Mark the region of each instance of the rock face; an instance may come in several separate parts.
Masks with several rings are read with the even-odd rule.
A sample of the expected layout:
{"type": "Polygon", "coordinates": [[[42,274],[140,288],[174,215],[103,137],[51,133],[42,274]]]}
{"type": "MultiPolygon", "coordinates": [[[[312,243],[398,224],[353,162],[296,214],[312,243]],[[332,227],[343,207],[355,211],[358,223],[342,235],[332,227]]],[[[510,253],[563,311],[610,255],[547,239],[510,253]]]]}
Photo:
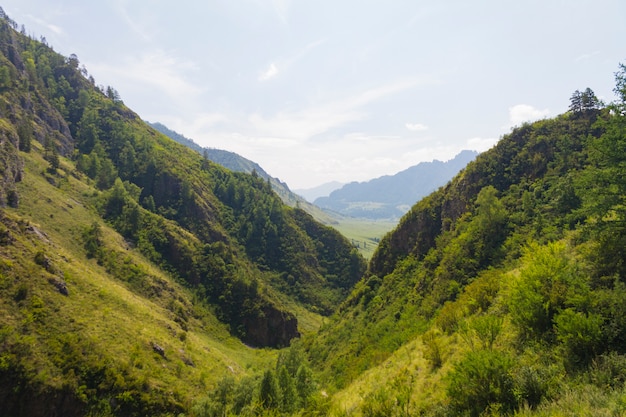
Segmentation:
{"type": "Polygon", "coordinates": [[[289,346],[291,339],[301,336],[297,329],[297,320],[292,314],[278,310],[272,307],[264,307],[263,314],[246,320],[244,324],[246,331],[246,335],[243,342],[254,346],[271,347],[277,348],[289,346]]]}
{"type": "Polygon", "coordinates": [[[23,162],[19,155],[18,148],[19,139],[17,135],[10,130],[6,129],[0,123],[0,207],[8,206],[16,207],[18,203],[19,198],[15,189],[15,184],[21,180],[23,173],[23,162]]]}
{"type": "Polygon", "coordinates": [[[158,344],[154,342],[151,343],[153,351],[162,357],[165,358],[166,356],[164,348],[158,344]]]}
{"type": "Polygon", "coordinates": [[[57,288],[57,289],[62,295],[69,296],[69,291],[67,287],[67,285],[65,281],[57,277],[53,277],[48,280],[50,284],[51,284],[57,288]]]}

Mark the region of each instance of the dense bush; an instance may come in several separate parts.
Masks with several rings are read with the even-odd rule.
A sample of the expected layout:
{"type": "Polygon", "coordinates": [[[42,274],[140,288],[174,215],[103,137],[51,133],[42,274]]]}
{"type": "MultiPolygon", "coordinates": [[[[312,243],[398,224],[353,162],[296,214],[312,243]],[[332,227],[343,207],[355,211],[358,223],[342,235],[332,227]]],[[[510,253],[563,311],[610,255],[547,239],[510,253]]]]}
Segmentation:
{"type": "Polygon", "coordinates": [[[514,380],[511,372],[514,363],[512,358],[507,354],[493,350],[479,350],[469,352],[460,362],[456,364],[449,376],[447,386],[447,392],[453,409],[460,414],[468,413],[473,417],[481,415],[486,409],[503,413],[507,413],[517,408],[517,402],[514,392],[514,380]]]}

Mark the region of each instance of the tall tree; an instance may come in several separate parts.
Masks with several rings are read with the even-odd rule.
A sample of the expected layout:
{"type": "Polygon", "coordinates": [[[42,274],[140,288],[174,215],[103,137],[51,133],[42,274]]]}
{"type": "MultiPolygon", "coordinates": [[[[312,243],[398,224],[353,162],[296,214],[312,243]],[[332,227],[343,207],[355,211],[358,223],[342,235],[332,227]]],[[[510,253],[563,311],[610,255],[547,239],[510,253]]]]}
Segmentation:
{"type": "Polygon", "coordinates": [[[261,381],[259,392],[259,398],[261,405],[265,408],[277,408],[280,401],[278,384],[273,370],[270,369],[265,372],[262,380],[261,381]]]}
{"type": "Polygon", "coordinates": [[[593,113],[598,110],[602,107],[602,103],[597,97],[591,88],[586,88],[583,92],[576,90],[570,98],[570,102],[569,111],[576,115],[588,115],[593,113]]]}
{"type": "Polygon", "coordinates": [[[590,157],[591,164],[587,170],[581,189],[588,215],[593,219],[592,226],[597,233],[601,248],[599,254],[605,267],[602,273],[607,274],[619,273],[622,278],[626,277],[626,174],[626,117],[626,68],[625,64],[620,64],[619,71],[615,74],[616,86],[614,90],[619,99],[609,106],[611,116],[597,123],[604,129],[603,135],[591,144],[590,157]]]}
{"type": "Polygon", "coordinates": [[[582,94],[579,90],[575,90],[571,97],[570,98],[570,102],[569,111],[575,114],[582,112],[582,94]]]}

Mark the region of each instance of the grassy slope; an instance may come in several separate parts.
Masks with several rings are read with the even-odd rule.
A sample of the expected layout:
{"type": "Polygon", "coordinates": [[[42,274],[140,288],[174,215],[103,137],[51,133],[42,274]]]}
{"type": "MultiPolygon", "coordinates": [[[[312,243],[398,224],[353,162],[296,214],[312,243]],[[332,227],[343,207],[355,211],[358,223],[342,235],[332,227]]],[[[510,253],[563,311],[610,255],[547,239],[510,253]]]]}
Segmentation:
{"type": "Polygon", "coordinates": [[[482,384],[471,379],[471,371],[458,369],[473,358],[488,358],[494,362],[473,363],[479,373],[501,360],[507,369],[501,372],[512,386],[513,398],[493,400],[493,410],[481,409],[489,415],[624,415],[626,400],[623,344],[614,344],[623,332],[623,286],[613,281],[618,275],[597,279],[604,273],[598,263],[594,239],[589,240],[579,209],[586,194],[570,185],[583,183],[589,142],[596,143],[603,130],[584,118],[565,116],[524,126],[503,139],[500,144],[453,181],[452,186],[438,192],[436,197],[448,192],[451,197],[443,204],[432,196],[422,201],[391,235],[392,245],[399,245],[392,263],[379,263],[377,275],[361,281],[330,323],[322,328],[315,340],[308,339],[309,353],[333,393],[335,415],[464,415],[473,402],[484,401],[479,395],[462,404],[450,392],[454,378],[467,378],[464,392],[473,393],[477,386],[488,388],[493,378],[487,377],[482,384]],[[490,206],[469,204],[491,180],[500,186],[506,224],[494,229],[496,234],[506,229],[506,240],[487,238],[485,242],[501,241],[502,252],[494,252],[481,269],[470,263],[486,246],[477,239],[476,229],[498,219],[497,199],[492,200],[486,224],[476,208],[490,206]],[[551,307],[555,312],[544,334],[533,327],[531,333],[524,327],[531,308],[524,305],[536,301],[543,304],[537,311],[551,307]],[[428,227],[435,206],[443,206],[441,220],[453,218],[457,225],[442,234],[441,223],[435,224],[436,238],[428,248],[428,227]],[[551,284],[554,299],[544,300],[551,284]]]}
{"type": "MultiPolygon", "coordinates": [[[[532,255],[502,269],[486,272],[466,287],[457,300],[446,304],[440,315],[430,323],[428,331],[417,336],[397,349],[380,364],[362,373],[348,385],[332,395],[332,409],[335,416],[410,415],[457,415],[450,407],[451,399],[446,391],[455,368],[462,360],[473,352],[490,351],[509,355],[514,359],[510,374],[522,403],[518,409],[503,414],[495,408],[483,415],[546,416],[608,416],[623,415],[626,411],[626,392],[623,381],[623,363],[618,355],[612,359],[598,358],[587,371],[572,371],[567,364],[567,353],[560,348],[552,349],[545,345],[524,346],[508,311],[511,293],[518,284],[522,270],[534,267],[532,255]],[[491,346],[477,324],[486,319],[498,319],[500,325],[491,346]],[[529,386],[539,388],[540,404],[526,404],[529,386]],[[487,309],[476,308],[488,298],[487,309]]],[[[569,248],[565,253],[576,252],[570,245],[579,237],[574,233],[554,244],[569,248]]],[[[542,252],[550,245],[537,248],[542,252]]]]}
{"type": "MultiPolygon", "coordinates": [[[[58,187],[52,186],[43,174],[48,164],[41,156],[41,149],[37,149],[25,156],[25,176],[19,185],[20,204],[18,209],[6,209],[6,216],[14,221],[33,226],[46,235],[40,236],[33,232],[12,233],[16,240],[11,245],[0,247],[1,258],[4,266],[1,305],[5,324],[15,329],[22,327],[22,334],[32,335],[30,361],[41,381],[53,385],[65,379],[56,365],[54,345],[72,336],[81,347],[96,353],[102,361],[124,370],[131,376],[146,381],[151,390],[174,392],[178,402],[188,403],[212,386],[215,381],[228,374],[243,375],[264,369],[275,360],[275,352],[248,348],[230,335],[227,329],[206,309],[191,308],[191,294],[128,246],[118,234],[106,226],[102,226],[105,244],[109,248],[125,253],[131,261],[148,271],[154,288],[161,288],[161,296],[148,298],[140,295],[123,282],[111,276],[93,260],[86,260],[81,238],[83,230],[99,219],[90,202],[95,190],[72,176],[47,176],[57,181],[58,187]],[[37,252],[43,252],[50,260],[55,270],[64,276],[70,296],[64,297],[47,281],[54,276],[32,261],[37,252]],[[191,317],[187,331],[176,322],[172,305],[184,305],[191,317]],[[43,300],[43,317],[28,325],[28,313],[36,299],[43,300]],[[16,303],[14,295],[21,285],[28,289],[25,298],[16,303]],[[164,347],[166,359],[153,352],[152,342],[164,347]]],[[[62,166],[67,173],[74,170],[72,164],[63,159],[62,166]]],[[[314,328],[316,319],[303,320],[306,327],[314,328]]]]}

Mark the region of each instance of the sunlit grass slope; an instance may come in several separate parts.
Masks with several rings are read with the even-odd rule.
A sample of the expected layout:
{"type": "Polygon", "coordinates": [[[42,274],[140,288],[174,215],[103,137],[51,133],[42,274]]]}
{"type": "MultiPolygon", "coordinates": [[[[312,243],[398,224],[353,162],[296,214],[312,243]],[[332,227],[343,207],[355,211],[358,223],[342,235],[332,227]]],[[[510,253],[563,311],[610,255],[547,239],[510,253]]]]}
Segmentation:
{"type": "Polygon", "coordinates": [[[101,412],[113,412],[124,402],[131,408],[161,411],[188,408],[192,401],[212,388],[216,381],[227,375],[238,377],[263,370],[275,360],[275,351],[249,348],[230,335],[226,325],[218,321],[209,308],[193,298],[192,293],[148,262],[119,235],[102,222],[93,206],[96,190],[88,185],[69,161],[63,159],[58,173],[50,173],[38,145],[29,154],[21,153],[25,161],[25,174],[18,186],[20,198],[19,209],[5,209],[2,220],[5,243],[0,248],[0,309],[1,313],[0,338],[2,366],[10,366],[14,372],[26,374],[37,382],[21,389],[25,396],[31,391],[47,392],[73,384],[84,384],[83,400],[72,407],[93,407],[92,400],[100,390],[108,390],[114,401],[100,402],[101,412]],[[130,281],[112,275],[94,259],[87,259],[82,234],[94,223],[101,224],[104,246],[112,253],[117,253],[122,261],[141,271],[140,278],[130,281]],[[65,284],[67,296],[58,290],[65,284]]]}

